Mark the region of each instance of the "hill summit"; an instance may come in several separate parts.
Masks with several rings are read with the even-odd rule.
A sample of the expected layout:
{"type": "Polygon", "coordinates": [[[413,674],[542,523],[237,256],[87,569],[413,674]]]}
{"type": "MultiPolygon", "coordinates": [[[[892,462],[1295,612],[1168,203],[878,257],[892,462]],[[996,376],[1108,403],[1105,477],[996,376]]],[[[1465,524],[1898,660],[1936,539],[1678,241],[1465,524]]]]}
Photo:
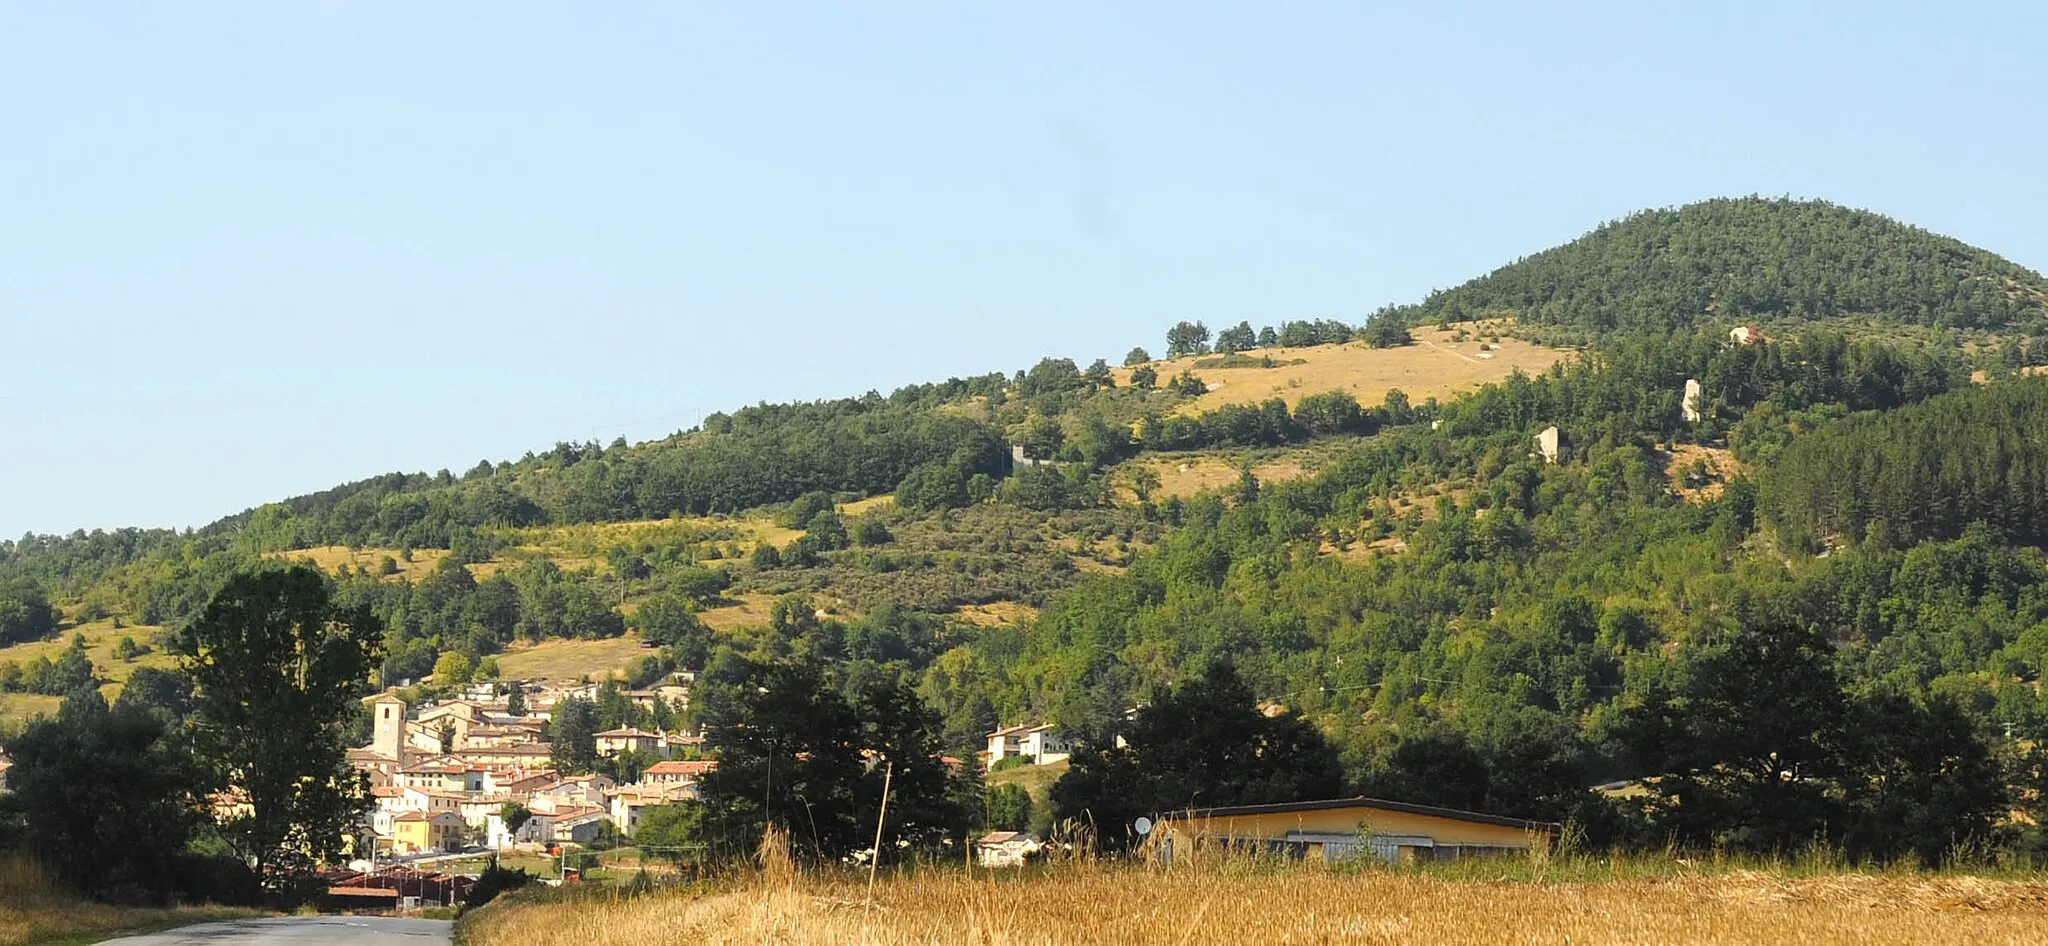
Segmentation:
{"type": "Polygon", "coordinates": [[[1403,313],[1411,323],[1513,314],[1526,323],[1574,327],[1596,332],[1669,331],[1714,317],[1761,321],[1859,316],[1921,326],[1994,329],[2048,320],[2048,282],[2038,273],[1982,249],[1873,213],[1827,202],[1751,197],[1709,200],[1673,209],[1646,210],[1604,225],[1575,240],[1527,257],[1452,289],[1438,291],[1403,313]]]}

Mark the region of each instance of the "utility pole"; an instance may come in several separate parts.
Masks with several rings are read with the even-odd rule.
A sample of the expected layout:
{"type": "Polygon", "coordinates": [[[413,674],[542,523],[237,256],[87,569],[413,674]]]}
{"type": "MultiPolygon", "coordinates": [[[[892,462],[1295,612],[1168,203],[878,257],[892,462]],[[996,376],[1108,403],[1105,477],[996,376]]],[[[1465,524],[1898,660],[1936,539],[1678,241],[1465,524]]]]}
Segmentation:
{"type": "Polygon", "coordinates": [[[873,903],[873,889],[880,858],[880,846],[883,834],[886,812],[893,772],[893,761],[890,761],[885,772],[885,781],[879,811],[874,846],[871,851],[870,874],[868,881],[867,900],[871,907],[873,903]]]}

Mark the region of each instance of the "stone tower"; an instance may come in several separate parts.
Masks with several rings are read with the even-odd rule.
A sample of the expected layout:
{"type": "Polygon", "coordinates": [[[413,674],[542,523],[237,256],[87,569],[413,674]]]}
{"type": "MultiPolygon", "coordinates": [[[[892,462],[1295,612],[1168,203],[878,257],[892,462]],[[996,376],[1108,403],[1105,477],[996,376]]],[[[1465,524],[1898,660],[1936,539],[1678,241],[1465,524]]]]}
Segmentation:
{"type": "Polygon", "coordinates": [[[1701,419],[1699,404],[1702,388],[1697,379],[1688,379],[1684,386],[1682,402],[1682,417],[1686,423],[1698,423],[1701,419]]]}
{"type": "Polygon", "coordinates": [[[371,707],[373,718],[373,736],[371,748],[378,756],[401,762],[405,738],[405,723],[407,707],[406,702],[389,692],[373,701],[371,707]]]}

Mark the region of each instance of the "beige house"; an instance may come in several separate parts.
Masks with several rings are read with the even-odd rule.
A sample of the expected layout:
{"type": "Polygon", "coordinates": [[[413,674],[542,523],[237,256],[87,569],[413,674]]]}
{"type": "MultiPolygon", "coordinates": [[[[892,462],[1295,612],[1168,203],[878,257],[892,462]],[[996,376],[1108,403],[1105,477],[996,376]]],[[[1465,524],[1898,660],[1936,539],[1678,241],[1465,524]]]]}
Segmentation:
{"type": "Polygon", "coordinates": [[[669,760],[657,763],[643,772],[640,781],[640,785],[658,788],[664,788],[694,783],[717,767],[716,760],[669,760]]]}
{"type": "Polygon", "coordinates": [[[618,787],[612,779],[599,773],[562,780],[532,794],[528,801],[529,808],[537,812],[544,810],[553,811],[581,807],[601,807],[606,804],[606,800],[618,787]]]}
{"type": "Polygon", "coordinates": [[[481,830],[486,827],[489,817],[499,813],[511,799],[508,794],[491,794],[466,797],[459,802],[457,812],[469,828],[481,830]]]}
{"type": "Polygon", "coordinates": [[[628,751],[651,755],[665,754],[669,745],[665,734],[644,731],[629,727],[595,733],[596,752],[601,757],[609,757],[628,751]]]}
{"type": "Polygon", "coordinates": [[[471,763],[487,766],[499,766],[532,770],[546,769],[552,763],[552,751],[547,744],[521,744],[517,745],[467,748],[462,753],[463,758],[471,763]]]}
{"type": "Polygon", "coordinates": [[[646,809],[690,801],[695,799],[694,785],[683,785],[665,788],[643,787],[624,787],[611,795],[609,801],[609,812],[612,820],[623,834],[630,836],[634,833],[646,809]]]}

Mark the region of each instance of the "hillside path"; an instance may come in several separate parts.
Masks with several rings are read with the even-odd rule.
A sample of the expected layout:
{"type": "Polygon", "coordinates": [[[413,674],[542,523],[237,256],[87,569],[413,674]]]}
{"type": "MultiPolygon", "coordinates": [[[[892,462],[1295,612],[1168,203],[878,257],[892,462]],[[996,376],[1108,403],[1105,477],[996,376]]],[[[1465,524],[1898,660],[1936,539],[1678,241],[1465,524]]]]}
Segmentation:
{"type": "Polygon", "coordinates": [[[1447,354],[1461,359],[1474,364],[1481,364],[1479,360],[1455,351],[1443,348],[1438,345],[1433,341],[1425,339],[1421,339],[1422,344],[1440,353],[1447,354]]]}
{"type": "Polygon", "coordinates": [[[367,916],[297,916],[199,924],[145,935],[116,938],[104,942],[129,946],[308,946],[331,943],[352,946],[442,946],[451,942],[452,925],[449,921],[367,916]]]}

